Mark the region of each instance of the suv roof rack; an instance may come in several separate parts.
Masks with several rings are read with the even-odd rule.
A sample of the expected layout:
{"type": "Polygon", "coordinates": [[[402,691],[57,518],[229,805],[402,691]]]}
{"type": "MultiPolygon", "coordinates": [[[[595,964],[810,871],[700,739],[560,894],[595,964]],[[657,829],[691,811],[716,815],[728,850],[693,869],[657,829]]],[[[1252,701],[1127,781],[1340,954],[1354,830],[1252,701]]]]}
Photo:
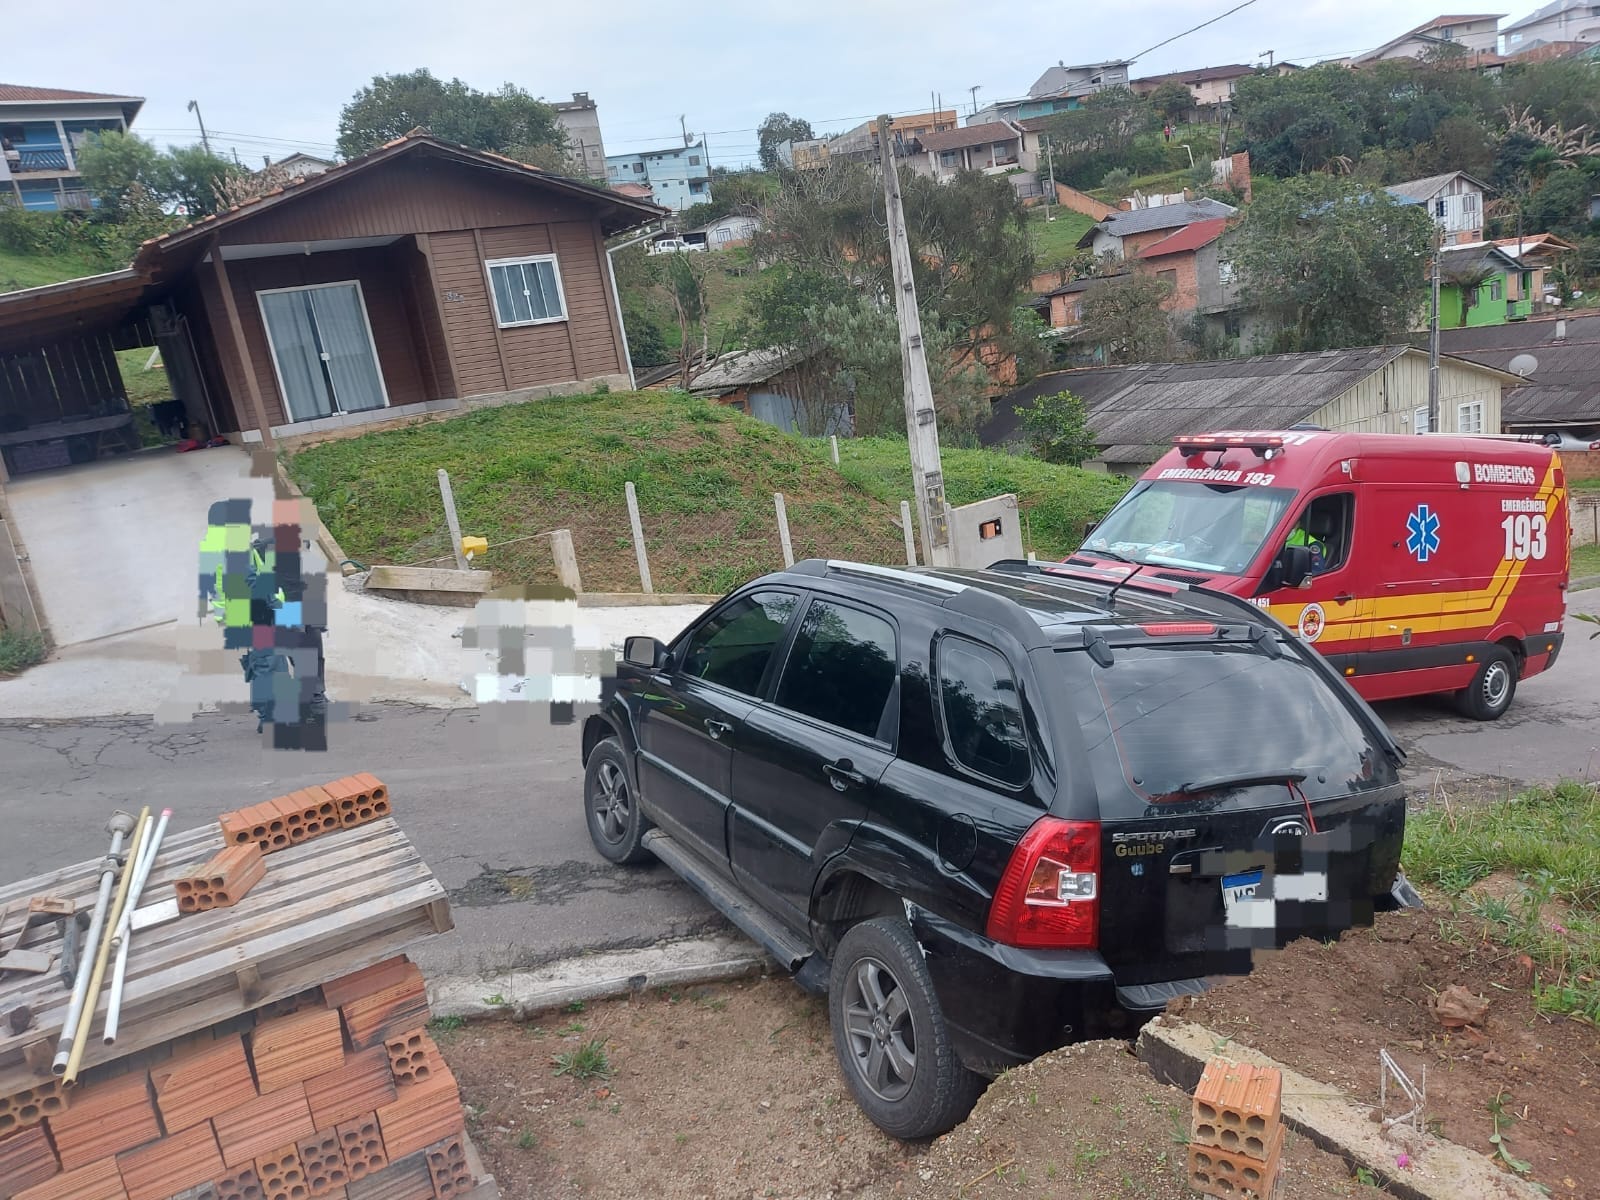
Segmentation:
{"type": "Polygon", "coordinates": [[[934,574],[850,561],[829,559],[825,566],[830,570],[879,578],[914,586],[929,588],[951,594],[957,594],[968,590],[966,584],[934,574]]]}

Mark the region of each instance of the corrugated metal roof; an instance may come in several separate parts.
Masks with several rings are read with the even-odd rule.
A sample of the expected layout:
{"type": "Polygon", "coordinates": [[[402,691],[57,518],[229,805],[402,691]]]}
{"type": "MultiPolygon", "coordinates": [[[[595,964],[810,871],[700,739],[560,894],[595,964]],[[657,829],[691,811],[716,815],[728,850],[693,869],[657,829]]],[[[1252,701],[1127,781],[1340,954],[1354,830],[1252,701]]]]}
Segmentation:
{"type": "Polygon", "coordinates": [[[1018,131],[1004,122],[987,122],[974,126],[970,126],[923,135],[917,139],[925,151],[942,151],[1014,140],[1018,137],[1018,131]]]}
{"type": "Polygon", "coordinates": [[[1198,83],[1239,78],[1256,73],[1257,68],[1241,64],[1232,64],[1224,66],[1204,68],[1188,71],[1173,72],[1136,79],[1131,81],[1135,85],[1158,84],[1168,81],[1177,81],[1185,83],[1198,83]]]}
{"type": "Polygon", "coordinates": [[[1404,203],[1422,203],[1432,198],[1452,180],[1458,176],[1463,176],[1484,190],[1489,191],[1493,190],[1489,185],[1463,171],[1453,171],[1387,186],[1385,190],[1392,196],[1404,203]]]}
{"type": "Polygon", "coordinates": [[[717,362],[705,371],[693,378],[690,389],[694,393],[725,391],[764,382],[804,359],[807,355],[804,351],[789,349],[759,349],[734,353],[717,362]]]}
{"type": "Polygon", "coordinates": [[[1422,353],[1414,347],[1401,345],[1172,364],[1147,364],[1057,372],[1042,376],[996,403],[992,418],[980,432],[980,441],[987,446],[1017,439],[1021,432],[1020,412],[1040,396],[1067,390],[1084,399],[1093,436],[1108,461],[1152,461],[1177,435],[1224,428],[1285,429],[1310,417],[1315,412],[1403,355],[1422,353]]]}
{"type": "Polygon", "coordinates": [[[1189,225],[1170,236],[1145,248],[1137,256],[1142,259],[1151,259],[1177,253],[1190,252],[1200,249],[1221,237],[1226,227],[1226,218],[1216,218],[1189,225]]]}
{"type": "Polygon", "coordinates": [[[1441,352],[1508,371],[1518,355],[1529,354],[1536,360],[1525,385],[1505,391],[1502,420],[1509,425],[1563,425],[1582,426],[1600,424],[1600,314],[1559,317],[1545,317],[1501,325],[1440,330],[1441,352]],[[1565,336],[1557,339],[1558,328],[1565,336]]]}
{"type": "MultiPolygon", "coordinates": [[[[1174,204],[1117,212],[1094,228],[1117,237],[1189,225],[1196,222],[1235,215],[1236,207],[1208,198],[1174,204]]],[[[1095,230],[1091,230],[1087,236],[1091,238],[1095,230]]]]}

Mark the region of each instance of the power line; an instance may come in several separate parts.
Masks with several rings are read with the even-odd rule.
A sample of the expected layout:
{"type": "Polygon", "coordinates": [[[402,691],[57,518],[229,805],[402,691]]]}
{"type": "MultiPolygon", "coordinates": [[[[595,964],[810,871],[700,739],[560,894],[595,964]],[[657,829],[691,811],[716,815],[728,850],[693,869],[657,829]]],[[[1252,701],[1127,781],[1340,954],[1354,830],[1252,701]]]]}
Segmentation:
{"type": "Polygon", "coordinates": [[[1243,2],[1221,14],[1164,40],[1131,57],[1129,61],[1135,61],[1171,43],[1221,20],[1230,15],[1254,4],[1257,0],[1243,0],[1243,2]]]}

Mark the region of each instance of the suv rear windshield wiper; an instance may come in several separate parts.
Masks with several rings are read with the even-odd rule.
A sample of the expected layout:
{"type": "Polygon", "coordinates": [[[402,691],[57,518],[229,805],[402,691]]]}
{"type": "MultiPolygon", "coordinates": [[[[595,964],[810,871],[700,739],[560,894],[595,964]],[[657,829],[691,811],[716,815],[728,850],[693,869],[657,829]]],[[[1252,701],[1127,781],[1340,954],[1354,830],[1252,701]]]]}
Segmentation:
{"type": "Polygon", "coordinates": [[[1277,785],[1297,784],[1309,777],[1314,768],[1294,767],[1281,770],[1269,770],[1227,775],[1218,775],[1187,782],[1175,789],[1179,794],[1194,794],[1217,790],[1227,787],[1240,787],[1256,785],[1277,785]]]}

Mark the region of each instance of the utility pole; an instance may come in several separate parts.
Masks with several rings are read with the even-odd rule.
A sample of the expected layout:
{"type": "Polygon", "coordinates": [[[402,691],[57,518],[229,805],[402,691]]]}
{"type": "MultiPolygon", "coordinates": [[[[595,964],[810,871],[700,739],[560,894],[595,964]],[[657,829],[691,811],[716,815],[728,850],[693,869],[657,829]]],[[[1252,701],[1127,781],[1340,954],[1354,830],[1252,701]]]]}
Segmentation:
{"type": "Polygon", "coordinates": [[[911,251],[904,221],[897,165],[889,136],[890,117],[886,112],[878,118],[877,139],[882,169],[897,321],[900,335],[907,430],[914,487],[926,563],[936,566],[952,565],[949,513],[944,492],[936,416],[913,278],[911,251]]]}
{"type": "Polygon", "coordinates": [[[1050,205],[1055,196],[1055,183],[1053,173],[1053,141],[1047,133],[1045,140],[1047,153],[1048,187],[1045,200],[1046,220],[1052,222],[1055,218],[1049,212],[1050,205]]]}
{"type": "Polygon", "coordinates": [[[689,145],[691,140],[686,127],[686,115],[680,114],[680,125],[683,142],[686,148],[689,145]]]}
{"type": "Polygon", "coordinates": [[[1267,67],[1269,71],[1273,69],[1274,63],[1274,50],[1269,50],[1265,52],[1261,52],[1267,57],[1267,67]]]}
{"type": "Polygon", "coordinates": [[[1430,360],[1428,382],[1428,433],[1438,432],[1439,416],[1439,363],[1440,341],[1440,290],[1442,234],[1436,224],[1434,236],[1434,250],[1431,275],[1432,307],[1430,327],[1430,360]]]}
{"type": "Polygon", "coordinates": [[[207,154],[211,153],[211,147],[197,100],[191,99],[187,105],[188,111],[194,112],[197,118],[202,144],[207,154]]]}
{"type": "Polygon", "coordinates": [[[976,92],[981,89],[981,85],[974,85],[968,90],[971,94],[972,114],[975,118],[977,112],[976,103],[976,92]]]}

